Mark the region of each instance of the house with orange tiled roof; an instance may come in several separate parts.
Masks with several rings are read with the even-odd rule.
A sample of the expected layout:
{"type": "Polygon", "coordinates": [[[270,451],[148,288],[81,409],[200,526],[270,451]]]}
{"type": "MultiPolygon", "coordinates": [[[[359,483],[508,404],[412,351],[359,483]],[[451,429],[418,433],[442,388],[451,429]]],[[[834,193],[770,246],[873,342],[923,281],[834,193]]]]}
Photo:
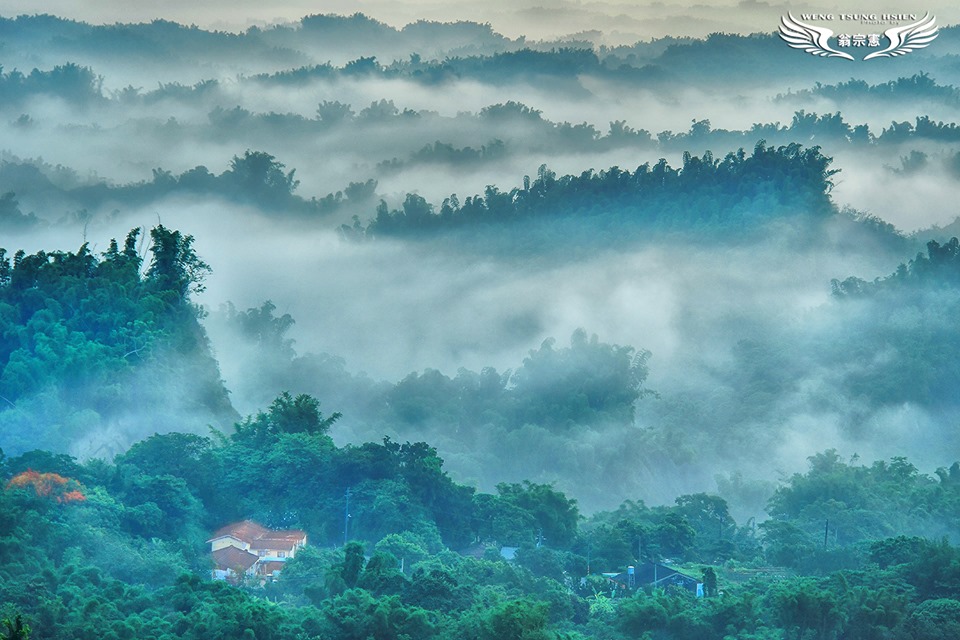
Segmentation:
{"type": "Polygon", "coordinates": [[[240,582],[243,576],[252,577],[256,575],[260,559],[257,555],[233,546],[226,546],[212,552],[214,563],[213,578],[227,580],[231,582],[240,582]]]}
{"type": "Polygon", "coordinates": [[[267,528],[251,520],[246,520],[221,527],[207,542],[211,547],[214,564],[214,579],[239,580],[243,575],[252,576],[269,576],[282,569],[284,563],[295,556],[298,550],[306,545],[307,537],[303,530],[275,530],[267,528]]]}

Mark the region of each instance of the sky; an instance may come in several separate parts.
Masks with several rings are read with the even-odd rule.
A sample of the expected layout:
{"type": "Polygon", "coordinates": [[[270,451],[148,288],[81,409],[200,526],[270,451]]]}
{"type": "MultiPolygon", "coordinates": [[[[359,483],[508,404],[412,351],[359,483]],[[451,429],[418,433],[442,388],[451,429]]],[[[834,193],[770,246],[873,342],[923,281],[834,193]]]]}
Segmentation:
{"type": "Polygon", "coordinates": [[[458,2],[438,2],[430,0],[290,0],[280,3],[264,3],[259,0],[209,0],[204,2],[174,0],[158,3],[141,0],[91,0],[79,3],[74,0],[0,0],[0,16],[46,13],[94,23],[139,22],[160,18],[215,29],[238,31],[250,26],[289,22],[311,14],[349,14],[360,12],[397,27],[422,19],[444,21],[468,20],[489,23],[499,32],[510,37],[525,35],[531,39],[549,39],[599,30],[608,44],[623,44],[664,36],[703,36],[713,32],[743,33],[775,31],[781,15],[788,13],[831,12],[835,13],[930,12],[937,16],[939,24],[955,24],[960,10],[950,0],[928,0],[922,5],[900,1],[862,2],[813,0],[802,4],[781,2],[710,0],[687,3],[606,0],[596,1],[560,0],[470,0],[458,2]]]}

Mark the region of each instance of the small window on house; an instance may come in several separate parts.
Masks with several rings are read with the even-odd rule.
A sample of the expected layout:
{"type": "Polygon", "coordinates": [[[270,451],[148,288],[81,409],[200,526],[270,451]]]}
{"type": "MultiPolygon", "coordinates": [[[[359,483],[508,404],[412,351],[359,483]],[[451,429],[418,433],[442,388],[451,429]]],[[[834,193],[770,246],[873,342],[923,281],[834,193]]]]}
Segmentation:
{"type": "Polygon", "coordinates": [[[285,551],[279,551],[278,553],[278,557],[283,558],[285,557],[285,551]]]}

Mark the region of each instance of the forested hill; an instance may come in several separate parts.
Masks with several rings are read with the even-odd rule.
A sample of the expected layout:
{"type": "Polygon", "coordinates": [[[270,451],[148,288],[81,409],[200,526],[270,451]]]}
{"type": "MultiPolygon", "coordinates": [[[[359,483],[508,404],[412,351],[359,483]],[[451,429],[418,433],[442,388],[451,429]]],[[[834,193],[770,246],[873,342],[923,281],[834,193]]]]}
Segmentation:
{"type": "Polygon", "coordinates": [[[14,453],[37,447],[105,456],[156,430],[205,428],[206,423],[231,423],[236,417],[221,379],[191,294],[201,288],[209,266],[194,253],[192,237],[161,226],[151,229],[148,242],[137,228],[128,234],[122,245],[112,240],[107,251],[97,257],[86,243],[76,251],[26,252],[0,249],[0,390],[3,402],[0,418],[5,450],[14,453]]]}
{"type": "MultiPolygon", "coordinates": [[[[78,208],[82,213],[74,215],[84,221],[116,205],[132,208],[152,205],[165,198],[179,197],[186,199],[218,198],[232,203],[253,205],[270,214],[280,212],[295,220],[316,219],[322,214],[331,212],[344,202],[368,199],[377,185],[375,180],[359,183],[350,183],[345,189],[321,198],[304,199],[294,193],[299,183],[295,178],[295,170],[284,171],[285,165],[268,153],[246,150],[242,156],[233,156],[227,170],[217,176],[201,165],[176,175],[160,168],[152,170],[152,180],[123,185],[113,185],[102,181],[65,187],[52,181],[42,169],[31,163],[0,162],[0,189],[12,188],[0,197],[0,231],[23,233],[44,225],[49,222],[31,213],[23,213],[20,202],[22,197],[53,212],[65,206],[78,208]]],[[[59,221],[69,220],[72,216],[66,214],[59,221]]]]}
{"type": "MultiPolygon", "coordinates": [[[[861,169],[851,154],[881,158],[900,152],[900,167],[884,166],[883,173],[897,181],[921,171],[938,170],[958,176],[960,157],[954,149],[933,153],[930,145],[954,145],[960,137],[957,126],[923,115],[878,129],[848,121],[839,113],[794,112],[789,125],[759,122],[738,131],[712,127],[709,119],[695,119],[686,131],[634,129],[624,121],[610,122],[606,134],[592,124],[551,121],[540,111],[515,101],[485,106],[476,113],[460,112],[454,118],[426,110],[401,109],[391,100],[375,101],[355,114],[351,103],[321,101],[313,118],[294,113],[259,112],[231,104],[230,92],[214,82],[189,88],[162,87],[145,96],[103,98],[105,109],[126,108],[132,99],[144,108],[182,101],[193,109],[213,108],[203,117],[209,122],[140,120],[120,126],[121,136],[138,135],[168,144],[228,146],[247,149],[229,158],[208,155],[201,164],[175,171],[144,161],[149,177],[121,183],[66,166],[0,152],[0,230],[20,234],[45,226],[76,225],[171,202],[230,202],[280,222],[330,226],[356,215],[356,222],[340,229],[350,236],[416,236],[440,230],[502,228],[502,223],[524,221],[549,237],[551,226],[579,224],[594,232],[599,227],[675,230],[698,228],[721,232],[740,231],[801,211],[820,218],[828,208],[832,183],[861,169]],[[437,171],[476,181],[501,164],[515,163],[532,152],[536,167],[548,156],[575,173],[559,176],[544,163],[532,178],[519,174],[493,176],[481,193],[461,192],[432,202],[418,192],[407,172],[437,171]],[[296,167],[261,149],[282,147],[287,161],[306,140],[333,140],[343,137],[367,156],[342,180],[316,176],[318,166],[301,159],[296,167]],[[620,154],[627,168],[583,169],[608,160],[590,154],[620,154]],[[415,132],[380,143],[384,130],[415,132]],[[573,151],[588,159],[572,164],[562,156],[573,151]],[[845,171],[838,180],[834,157],[842,157],[845,171]],[[465,130],[479,142],[457,141],[465,130]],[[373,203],[381,196],[392,202],[374,209],[373,203]],[[664,158],[681,158],[676,167],[664,158]],[[206,165],[225,167],[218,174],[206,165]]],[[[31,86],[39,92],[62,88],[80,110],[75,94],[100,95],[93,70],[67,64],[46,72],[0,74],[0,103],[31,86]]],[[[957,89],[921,74],[880,85],[849,83],[795,95],[799,101],[829,90],[854,103],[876,94],[902,96],[908,87],[955,104],[957,89]]],[[[21,112],[17,131],[36,133],[43,127],[21,112]]],[[[81,126],[73,130],[98,140],[96,127],[81,126]]],[[[625,239],[617,231],[603,237],[612,243],[625,239]]],[[[25,106],[9,103],[11,118],[25,106]]]]}
{"type": "Polygon", "coordinates": [[[749,156],[741,149],[720,159],[707,152],[701,158],[684,152],[682,168],[672,168],[664,158],[654,165],[644,164],[631,173],[616,167],[596,173],[589,169],[578,176],[568,175],[559,178],[543,165],[534,181],[524,176],[523,187],[504,192],[489,185],[484,194],[466,198],[461,204],[456,194],[444,200],[438,212],[420,196],[409,193],[401,209],[390,210],[382,201],[375,217],[364,229],[358,224],[340,229],[347,237],[414,236],[455,229],[500,229],[511,234],[525,232],[511,224],[547,220],[549,224],[535,229],[542,234],[561,235],[573,221],[591,229],[596,240],[608,245],[628,238],[637,231],[707,229],[718,234],[755,231],[764,222],[798,215],[813,220],[826,218],[833,210],[828,194],[832,184],[830,178],[840,170],[828,168],[832,160],[820,153],[819,147],[804,148],[796,143],[773,148],[760,141],[749,156]]]}
{"type": "MultiPolygon", "coordinates": [[[[223,69],[242,67],[267,70],[305,68],[332,60],[360,62],[352,72],[389,78],[408,77],[430,85],[463,78],[489,83],[535,78],[544,83],[559,80],[575,86],[579,75],[589,75],[634,86],[665,85],[678,81],[712,85],[729,73],[737,74],[739,82],[760,85],[771,75],[809,78],[813,73],[832,80],[849,79],[849,66],[824,64],[812,56],[796,56],[774,32],[777,24],[771,23],[769,32],[747,35],[716,33],[702,39],[669,37],[612,48],[593,43],[590,31],[578,38],[538,42],[522,38],[512,39],[495,32],[490,25],[470,22],[441,23],[421,20],[398,29],[357,12],[351,16],[310,15],[296,23],[250,28],[241,33],[210,31],[162,20],[138,24],[93,25],[47,15],[0,18],[0,32],[13,51],[34,51],[33,58],[115,62],[120,57],[163,72],[173,66],[213,65],[223,69]]],[[[946,26],[941,27],[937,51],[956,51],[958,28],[946,26]]],[[[912,55],[890,61],[898,71],[917,66],[912,55]]],[[[949,59],[938,62],[948,69],[949,59]]]]}
{"type": "Polygon", "coordinates": [[[899,266],[896,272],[885,277],[868,281],[852,276],[841,281],[836,279],[831,282],[834,295],[840,298],[856,298],[913,292],[918,294],[930,290],[943,292],[956,289],[960,281],[960,239],[954,237],[942,244],[935,240],[928,241],[926,253],[920,253],[914,258],[899,266]]]}

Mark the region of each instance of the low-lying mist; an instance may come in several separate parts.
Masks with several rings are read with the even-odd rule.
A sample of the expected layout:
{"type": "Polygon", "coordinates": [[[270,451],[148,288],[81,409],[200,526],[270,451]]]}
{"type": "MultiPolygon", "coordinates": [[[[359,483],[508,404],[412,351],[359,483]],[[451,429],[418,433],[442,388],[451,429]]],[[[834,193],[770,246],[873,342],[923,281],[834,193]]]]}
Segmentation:
{"type": "MultiPolygon", "coordinates": [[[[953,221],[960,161],[953,45],[945,30],[942,48],[881,65],[840,66],[790,50],[768,33],[601,48],[625,34],[581,34],[572,50],[503,36],[482,25],[415,25],[400,31],[361,17],[326,18],[238,35],[198,33],[162,23],[129,28],[140,35],[175,34],[186,51],[206,52],[196,60],[181,59],[163,47],[142,51],[143,70],[101,54],[114,33],[76,25],[75,39],[30,57],[31,27],[9,42],[14,62],[36,61],[39,71],[19,75],[5,65],[0,103],[0,218],[9,251],[74,250],[86,241],[97,255],[134,227],[166,226],[194,235],[196,252],[214,268],[198,301],[233,408],[243,416],[261,410],[283,391],[316,395],[327,413],[344,412],[331,435],[340,443],[381,439],[426,440],[438,448],[454,475],[488,490],[501,481],[553,482],[590,510],[612,508],[627,498],[663,503],[684,492],[721,491],[741,518],[758,515],[774,481],[806,467],[806,457],[828,448],[872,460],[905,454],[929,470],[955,461],[954,406],[931,375],[956,379],[932,346],[949,338],[954,292],[849,296],[830,284],[854,276],[867,282],[887,276],[925,247],[924,230],[953,221]],[[703,181],[737,207],[713,212],[708,198],[676,198],[656,226],[620,224],[632,212],[584,210],[503,223],[509,216],[470,222],[454,233],[368,234],[382,198],[387,218],[414,193],[436,214],[448,196],[510,199],[550,172],[575,177],[618,167],[670,174],[659,158],[694,175],[708,161],[703,181]],[[624,380],[583,354],[606,351],[643,360],[635,398],[601,401],[575,388],[560,402],[531,383],[530,363],[554,351],[578,380],[624,380]],[[839,175],[812,161],[827,213],[804,211],[804,184],[770,181],[773,163],[754,174],[711,173],[727,154],[766,148],[820,148],[839,175]],[[323,30],[388,34],[382,48],[347,59],[324,58],[323,30]],[[758,53],[769,52],[764,67],[736,76],[758,53]],[[444,50],[413,50],[442,32],[444,50]],[[266,323],[259,330],[242,329],[244,313],[266,323]],[[562,421],[542,418],[551,401],[562,421]]],[[[82,456],[110,455],[151,430],[203,429],[202,421],[173,413],[138,425],[135,414],[92,427],[71,449],[82,456]]],[[[152,392],[150,405],[184,393],[173,378],[152,392]]],[[[543,33],[592,9],[566,7],[543,33]]],[[[716,24],[724,10],[713,7],[705,21],[716,24]]],[[[542,16],[540,8],[517,8],[526,17],[542,16]]]]}
{"type": "MultiPolygon", "coordinates": [[[[316,394],[327,409],[345,412],[332,435],[341,442],[381,438],[425,439],[437,446],[455,475],[489,489],[498,482],[526,479],[552,482],[579,499],[585,509],[611,508],[627,497],[662,503],[681,493],[717,490],[717,478],[739,477],[758,484],[804,469],[807,456],[827,448],[875,459],[905,454],[932,468],[951,462],[928,443],[950,437],[949,418],[918,405],[864,400],[843,387],[851,369],[868,367],[883,354],[858,353],[852,363],[838,357],[833,346],[851,342],[850,334],[875,332],[869,311],[831,298],[830,279],[851,274],[889,274],[909,255],[884,244],[848,220],[825,224],[815,243],[797,243],[795,229],[771,227],[763,240],[746,244],[712,243],[706,238],[660,238],[568,261],[529,261],[458,254],[432,244],[384,241],[362,244],[344,243],[327,232],[274,235],[264,243],[255,231],[237,239],[230,255],[218,254],[216,246],[199,244],[220,267],[203,299],[211,306],[230,299],[240,310],[261,305],[251,292],[268,291],[277,317],[288,313],[296,323],[285,335],[297,353],[265,366],[262,352],[215,311],[207,323],[224,377],[240,413],[255,411],[281,390],[316,394]],[[491,367],[504,375],[521,367],[527,354],[552,337],[560,348],[580,328],[606,342],[650,351],[649,370],[635,421],[585,424],[557,432],[546,425],[495,420],[465,436],[455,416],[423,399],[422,415],[408,422],[397,419],[390,398],[391,386],[417,371],[443,395],[443,379],[491,367]]],[[[761,505],[742,506],[742,495],[728,495],[729,500],[754,516],[761,505]]]]}

